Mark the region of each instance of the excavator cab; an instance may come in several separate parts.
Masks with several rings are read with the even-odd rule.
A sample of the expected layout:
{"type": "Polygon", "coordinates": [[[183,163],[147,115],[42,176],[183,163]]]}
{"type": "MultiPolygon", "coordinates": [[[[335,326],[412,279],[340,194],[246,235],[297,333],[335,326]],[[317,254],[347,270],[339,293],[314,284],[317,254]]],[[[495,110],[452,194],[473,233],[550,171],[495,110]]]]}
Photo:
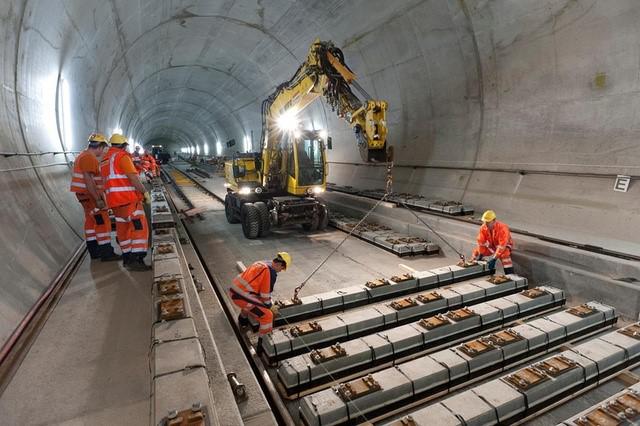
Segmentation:
{"type": "Polygon", "coordinates": [[[254,153],[235,153],[231,159],[225,162],[225,186],[235,191],[239,191],[246,192],[247,189],[252,190],[260,185],[260,159],[258,154],[254,153]]]}
{"type": "Polygon", "coordinates": [[[326,185],[326,178],[327,172],[325,136],[323,131],[303,130],[297,130],[288,134],[288,141],[286,141],[286,148],[287,193],[301,196],[308,195],[315,195],[325,191],[326,185]]]}

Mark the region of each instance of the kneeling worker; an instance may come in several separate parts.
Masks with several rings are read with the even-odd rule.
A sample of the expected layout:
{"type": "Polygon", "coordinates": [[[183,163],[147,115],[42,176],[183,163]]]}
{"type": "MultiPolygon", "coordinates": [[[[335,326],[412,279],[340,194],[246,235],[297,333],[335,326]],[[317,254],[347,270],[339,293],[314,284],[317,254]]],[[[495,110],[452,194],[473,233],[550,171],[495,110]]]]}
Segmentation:
{"type": "Polygon", "coordinates": [[[286,252],[279,252],[272,262],[260,261],[254,263],[243,272],[234,278],[229,294],[232,300],[241,310],[238,320],[241,327],[249,326],[249,315],[256,319],[260,324],[259,331],[260,336],[271,333],[274,314],[278,311],[272,303],[271,296],[277,277],[277,273],[287,269],[291,264],[291,256],[286,252]]]}
{"type": "Polygon", "coordinates": [[[505,274],[509,274],[513,273],[513,266],[511,256],[511,251],[513,244],[509,227],[505,224],[497,220],[495,212],[491,210],[487,210],[482,216],[483,225],[480,228],[477,238],[477,246],[473,252],[472,258],[476,260],[487,260],[490,269],[495,269],[497,259],[501,261],[505,274]]]}

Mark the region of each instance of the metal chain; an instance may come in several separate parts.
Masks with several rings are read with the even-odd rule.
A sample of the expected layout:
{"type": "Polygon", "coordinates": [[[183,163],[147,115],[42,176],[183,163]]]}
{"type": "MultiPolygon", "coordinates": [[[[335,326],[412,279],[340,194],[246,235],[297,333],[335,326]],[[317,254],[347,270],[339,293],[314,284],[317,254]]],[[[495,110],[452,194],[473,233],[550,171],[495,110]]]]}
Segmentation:
{"type": "Polygon", "coordinates": [[[307,283],[329,259],[332,255],[336,253],[339,249],[354,232],[370,215],[392,192],[393,178],[393,162],[391,161],[387,163],[386,176],[385,193],[365,215],[360,220],[343,239],[329,254],[303,281],[300,285],[295,288],[292,300],[297,302],[299,293],[307,283]]]}

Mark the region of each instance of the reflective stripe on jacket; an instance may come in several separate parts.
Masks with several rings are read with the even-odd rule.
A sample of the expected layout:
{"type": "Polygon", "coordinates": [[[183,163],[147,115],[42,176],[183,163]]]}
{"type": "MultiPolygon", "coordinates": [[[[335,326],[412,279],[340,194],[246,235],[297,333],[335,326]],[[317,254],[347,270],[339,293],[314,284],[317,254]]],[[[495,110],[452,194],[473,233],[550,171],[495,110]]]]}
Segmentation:
{"type": "Polygon", "coordinates": [[[130,180],[124,172],[120,169],[119,165],[120,159],[130,154],[125,150],[111,147],[101,162],[100,169],[104,182],[107,203],[109,207],[116,207],[139,201],[143,198],[142,194],[137,191],[130,180]]]}
{"type": "MultiPolygon", "coordinates": [[[[80,194],[89,194],[86,184],[84,176],[84,172],[80,169],[80,160],[85,156],[90,155],[92,156],[93,154],[85,150],[80,153],[77,157],[74,163],[73,171],[72,176],[70,187],[70,191],[80,194]]],[[[93,179],[99,194],[103,191],[103,180],[101,175],[97,175],[93,174],[93,179]]]]}
{"type": "Polygon", "coordinates": [[[483,247],[487,249],[497,258],[501,258],[507,249],[511,250],[513,247],[513,243],[509,227],[505,224],[496,220],[491,231],[485,223],[480,228],[477,238],[477,246],[474,252],[474,256],[481,252],[481,248],[483,247]]]}

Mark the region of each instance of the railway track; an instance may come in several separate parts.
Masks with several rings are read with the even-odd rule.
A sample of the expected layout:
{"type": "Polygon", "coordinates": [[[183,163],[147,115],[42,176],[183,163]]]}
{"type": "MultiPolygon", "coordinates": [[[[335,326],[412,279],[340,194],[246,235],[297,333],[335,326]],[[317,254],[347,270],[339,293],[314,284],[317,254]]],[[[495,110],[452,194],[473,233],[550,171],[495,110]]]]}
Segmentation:
{"type": "MultiPolygon", "coordinates": [[[[534,286],[525,278],[513,274],[497,281],[483,264],[445,267],[429,271],[417,271],[395,281],[364,282],[359,286],[304,297],[300,300],[282,300],[276,331],[262,341],[263,357],[256,356],[255,337],[249,338],[235,326],[235,311],[220,288],[216,289],[265,393],[282,423],[316,425],[375,423],[399,425],[425,425],[452,406],[461,408],[445,420],[467,425],[512,423],[534,418],[549,406],[569,401],[582,380],[590,388],[637,364],[640,359],[640,340],[631,332],[610,331],[617,320],[616,309],[593,301],[586,304],[566,306],[566,294],[554,286],[534,286]],[[491,386],[514,398],[495,401],[474,391],[489,393],[491,386]],[[528,402],[512,412],[507,410],[523,399],[528,402]],[[474,409],[473,404],[486,406],[484,411],[474,409]],[[562,363],[567,364],[557,372],[553,368],[562,363]],[[531,371],[538,375],[537,381],[527,374],[531,371]],[[546,364],[539,363],[547,355],[546,364]],[[472,390],[463,390],[473,384],[472,390]]],[[[189,209],[223,209],[219,197],[199,183],[196,177],[173,166],[163,177],[179,199],[175,203],[189,209]]]]}

